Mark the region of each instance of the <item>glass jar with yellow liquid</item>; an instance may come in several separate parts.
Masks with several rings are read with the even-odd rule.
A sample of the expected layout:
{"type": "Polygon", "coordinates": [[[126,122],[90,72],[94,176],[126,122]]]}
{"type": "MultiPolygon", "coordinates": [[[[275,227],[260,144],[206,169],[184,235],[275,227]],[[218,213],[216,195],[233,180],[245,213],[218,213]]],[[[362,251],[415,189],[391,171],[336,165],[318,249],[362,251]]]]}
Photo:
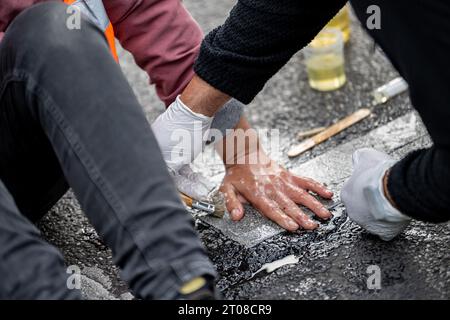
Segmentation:
{"type": "Polygon", "coordinates": [[[314,89],[321,91],[328,91],[335,90],[343,86],[346,81],[344,55],[344,46],[342,33],[339,29],[333,28],[325,28],[319,33],[303,51],[310,85],[314,89]]]}
{"type": "Polygon", "coordinates": [[[350,25],[350,21],[349,8],[347,3],[336,15],[326,26],[326,28],[335,28],[340,29],[343,35],[344,44],[348,42],[350,38],[351,29],[350,25]]]}

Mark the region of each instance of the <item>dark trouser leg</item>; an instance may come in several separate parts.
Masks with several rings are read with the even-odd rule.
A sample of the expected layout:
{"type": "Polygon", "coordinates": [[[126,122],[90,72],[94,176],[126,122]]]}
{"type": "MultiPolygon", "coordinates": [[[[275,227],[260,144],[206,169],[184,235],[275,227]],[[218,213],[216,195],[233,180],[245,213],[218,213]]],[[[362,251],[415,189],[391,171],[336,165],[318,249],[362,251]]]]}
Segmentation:
{"type": "Polygon", "coordinates": [[[450,71],[449,63],[450,40],[450,2],[443,0],[414,1],[400,0],[396,1],[386,0],[368,1],[360,0],[351,2],[364,27],[369,16],[366,12],[368,6],[375,4],[381,8],[381,30],[368,30],[391,60],[396,68],[409,84],[412,104],[417,109],[433,140],[434,146],[428,149],[414,152],[403,159],[392,168],[388,183],[388,189],[396,204],[403,213],[413,218],[430,222],[443,222],[450,219],[450,71]]]}
{"type": "Polygon", "coordinates": [[[25,89],[23,99],[26,104],[16,107],[28,109],[32,117],[44,131],[56,155],[65,177],[75,193],[88,217],[107,245],[112,249],[114,261],[121,269],[123,279],[128,282],[133,292],[140,298],[172,298],[182,283],[196,276],[215,274],[213,267],[207,258],[193,227],[192,219],[182,205],[168,173],[156,142],[142,110],[119,67],[111,57],[102,33],[92,25],[83,20],[80,30],[67,30],[66,25],[66,6],[52,3],[35,6],[18,16],[6,33],[0,48],[0,61],[3,86],[7,87],[13,83],[22,83],[25,89]]]}
{"type": "Polygon", "coordinates": [[[0,179],[7,186],[21,213],[31,220],[36,221],[44,215],[69,188],[61,169],[57,158],[45,133],[38,122],[34,120],[30,111],[26,108],[25,91],[25,83],[18,81],[3,82],[3,90],[0,97],[0,179]]]}
{"type": "Polygon", "coordinates": [[[79,290],[68,290],[67,285],[67,276],[63,258],[60,252],[40,238],[39,232],[35,226],[21,214],[16,206],[12,197],[0,180],[0,299],[77,299],[81,298],[79,290]]]}

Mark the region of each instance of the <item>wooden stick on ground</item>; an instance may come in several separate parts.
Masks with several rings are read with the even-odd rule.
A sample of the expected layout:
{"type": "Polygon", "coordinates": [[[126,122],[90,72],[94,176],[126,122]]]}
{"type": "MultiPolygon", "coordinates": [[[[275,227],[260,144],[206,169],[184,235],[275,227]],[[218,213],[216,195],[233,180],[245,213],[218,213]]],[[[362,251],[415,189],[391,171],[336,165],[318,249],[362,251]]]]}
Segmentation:
{"type": "Polygon", "coordinates": [[[305,140],[301,143],[291,148],[288,153],[288,157],[294,157],[298,156],[308,150],[321,143],[325,141],[331,137],[341,132],[347,128],[353,125],[367,117],[371,114],[370,110],[366,108],[362,108],[352,114],[332,125],[323,131],[317,134],[312,137],[305,140]]]}
{"type": "Polygon", "coordinates": [[[298,140],[302,140],[305,138],[307,138],[319,133],[328,128],[326,127],[318,127],[316,128],[304,131],[297,133],[297,138],[298,140]]]}

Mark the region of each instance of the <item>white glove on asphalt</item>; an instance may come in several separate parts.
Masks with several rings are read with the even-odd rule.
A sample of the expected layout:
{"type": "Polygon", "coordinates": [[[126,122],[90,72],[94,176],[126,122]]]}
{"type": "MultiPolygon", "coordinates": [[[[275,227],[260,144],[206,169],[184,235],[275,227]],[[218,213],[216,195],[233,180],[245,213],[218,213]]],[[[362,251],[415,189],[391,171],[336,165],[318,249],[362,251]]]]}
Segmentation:
{"type": "Polygon", "coordinates": [[[177,173],[169,169],[169,173],[170,172],[179,191],[195,199],[200,200],[209,200],[208,196],[215,187],[215,184],[211,182],[200,173],[196,173],[191,169],[190,165],[183,165],[177,173]]]}
{"type": "Polygon", "coordinates": [[[153,123],[152,128],[161,150],[167,166],[179,191],[197,200],[205,200],[210,192],[214,187],[208,180],[201,175],[193,172],[189,164],[203,151],[206,141],[209,136],[209,131],[213,118],[200,114],[194,112],[182,102],[179,96],[153,123]]]}
{"type": "Polygon", "coordinates": [[[243,112],[244,105],[233,98],[219,110],[213,118],[202,115],[194,112],[181,101],[180,97],[177,97],[176,101],[170,105],[168,109],[158,117],[152,125],[153,130],[169,170],[174,180],[178,190],[191,197],[198,200],[206,200],[211,191],[214,189],[215,185],[199,173],[196,173],[191,169],[190,164],[203,150],[207,142],[211,138],[209,134],[210,129],[217,129],[224,137],[227,129],[233,129],[239,121],[243,112]]]}
{"type": "Polygon", "coordinates": [[[209,131],[213,118],[194,112],[182,102],[179,95],[174,102],[152,123],[152,128],[161,150],[164,158],[169,169],[176,173],[185,165],[190,164],[203,150],[206,141],[209,136],[209,131]]]}
{"type": "Polygon", "coordinates": [[[391,240],[405,229],[412,220],[401,213],[389,202],[384,193],[383,180],[386,171],[395,164],[395,160],[386,154],[373,149],[364,148],[356,151],[353,155],[353,173],[349,180],[344,184],[341,193],[341,199],[346,207],[349,218],[369,232],[378,236],[383,240],[387,241],[391,240]]]}

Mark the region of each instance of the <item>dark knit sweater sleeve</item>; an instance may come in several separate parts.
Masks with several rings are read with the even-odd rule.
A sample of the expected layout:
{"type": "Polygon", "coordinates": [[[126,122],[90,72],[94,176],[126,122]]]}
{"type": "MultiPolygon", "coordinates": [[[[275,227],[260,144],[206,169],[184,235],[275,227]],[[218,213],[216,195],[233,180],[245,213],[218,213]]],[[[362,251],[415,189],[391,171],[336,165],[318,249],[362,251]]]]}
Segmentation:
{"type": "Polygon", "coordinates": [[[397,163],[391,170],[388,180],[388,190],[396,205],[400,211],[408,216],[421,221],[437,223],[450,221],[450,166],[450,151],[435,146],[428,149],[422,150],[416,150],[397,163]]]}
{"type": "Polygon", "coordinates": [[[199,55],[194,68],[198,76],[217,89],[245,103],[249,103],[263,87],[268,80],[298,51],[308,44],[321,29],[337,12],[347,1],[301,0],[239,0],[223,25],[210,32],[203,41],[199,55]]]}

